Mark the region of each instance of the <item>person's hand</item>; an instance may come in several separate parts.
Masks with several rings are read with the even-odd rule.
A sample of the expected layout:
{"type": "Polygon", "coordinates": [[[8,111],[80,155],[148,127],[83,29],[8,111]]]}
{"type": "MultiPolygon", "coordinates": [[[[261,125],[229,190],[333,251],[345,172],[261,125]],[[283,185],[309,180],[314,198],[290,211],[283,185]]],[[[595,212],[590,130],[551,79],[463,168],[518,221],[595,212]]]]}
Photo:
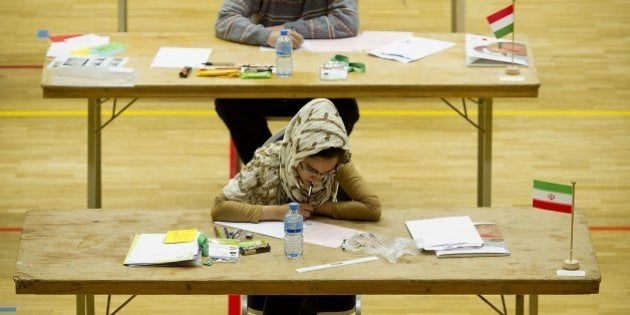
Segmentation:
{"type": "MultiPolygon", "coordinates": [[[[262,214],[260,220],[267,221],[271,220],[276,221],[283,221],[285,216],[289,210],[289,204],[282,205],[271,205],[263,206],[262,214]]],[[[310,204],[304,203],[300,203],[298,207],[298,211],[305,219],[309,218],[314,210],[314,207],[310,204]]]]}
{"type": "MultiPolygon", "coordinates": [[[[280,30],[284,27],[280,26],[273,26],[275,27],[270,27],[268,28],[273,30],[272,31],[269,35],[267,39],[267,44],[271,47],[275,47],[277,39],[280,35],[280,30]]],[[[293,30],[289,30],[288,35],[291,37],[292,41],[294,50],[295,49],[299,48],[303,43],[304,42],[304,38],[300,34],[293,30]]]]}
{"type": "Polygon", "coordinates": [[[310,218],[314,210],[314,208],[311,204],[307,203],[301,203],[299,204],[298,213],[299,213],[306,219],[310,218]]]}

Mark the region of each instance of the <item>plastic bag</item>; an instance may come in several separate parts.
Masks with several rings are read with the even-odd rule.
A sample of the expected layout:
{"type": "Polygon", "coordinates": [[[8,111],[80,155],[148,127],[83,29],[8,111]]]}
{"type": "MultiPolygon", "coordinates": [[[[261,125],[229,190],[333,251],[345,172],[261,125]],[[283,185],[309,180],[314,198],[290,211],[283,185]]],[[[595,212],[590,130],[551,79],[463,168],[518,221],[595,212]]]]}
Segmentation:
{"type": "Polygon", "coordinates": [[[377,234],[366,232],[362,232],[354,235],[348,239],[344,239],[341,248],[345,251],[358,252],[362,251],[368,254],[374,254],[382,256],[387,259],[390,263],[396,263],[398,258],[405,254],[416,255],[421,249],[423,247],[414,240],[410,238],[400,237],[390,238],[377,234]]]}

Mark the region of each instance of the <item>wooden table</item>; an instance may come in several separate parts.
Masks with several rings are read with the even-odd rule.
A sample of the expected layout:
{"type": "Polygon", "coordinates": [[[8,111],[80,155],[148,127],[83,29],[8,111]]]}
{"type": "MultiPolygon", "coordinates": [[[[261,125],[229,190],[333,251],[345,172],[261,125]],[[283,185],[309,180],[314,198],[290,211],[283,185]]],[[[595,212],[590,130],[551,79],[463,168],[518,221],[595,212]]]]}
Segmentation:
{"type": "MultiPolygon", "coordinates": [[[[529,314],[537,314],[537,295],[598,294],[601,277],[585,218],[576,212],[574,255],[587,277],[558,277],[555,272],[568,257],[570,215],[529,208],[471,208],[467,209],[426,209],[384,210],[382,220],[376,223],[364,222],[336,221],[324,217],[317,220],[388,236],[409,236],[404,224],[408,220],[463,215],[469,215],[473,221],[491,221],[497,223],[511,252],[510,257],[440,258],[428,251],[416,256],[404,256],[394,265],[384,260],[305,273],[295,272],[296,268],[367,256],[305,243],[305,257],[295,261],[284,258],[281,240],[268,238],[273,250],[269,253],[241,257],[239,264],[215,264],[209,267],[125,267],[122,263],[135,233],[161,233],[171,229],[197,228],[211,234],[212,226],[209,210],[34,210],[26,212],[14,276],[17,294],[76,294],[81,304],[83,295],[130,294],[148,295],[231,294],[372,294],[383,295],[410,294],[417,295],[440,294],[496,294],[517,295],[517,314],[523,314],[525,295],[529,295],[529,314]]],[[[85,308],[78,305],[77,312],[82,314],[85,308]]]]}
{"type": "Polygon", "coordinates": [[[408,64],[377,58],[361,52],[345,53],[353,62],[364,62],[368,68],[366,73],[350,73],[348,81],[320,81],[318,68],[333,54],[299,51],[294,54],[294,74],[288,79],[274,77],[261,80],[247,80],[232,78],[212,78],[192,76],[184,80],[178,77],[179,69],[151,68],[150,64],[159,48],[165,46],[188,47],[213,47],[211,59],[215,61],[227,61],[245,64],[258,63],[274,64],[275,54],[271,52],[263,52],[257,47],[227,42],[208,34],[165,34],[118,33],[109,35],[112,41],[130,44],[128,49],[123,54],[131,58],[127,66],[135,68],[138,74],[135,87],[97,87],[52,85],[52,71],[44,67],[41,82],[44,98],[88,98],[88,208],[101,208],[101,105],[106,99],[129,98],[261,98],[313,97],[404,98],[426,97],[445,98],[467,98],[475,100],[478,110],[476,123],[478,139],[477,176],[477,206],[491,206],[492,118],[494,97],[537,97],[540,84],[531,51],[530,58],[532,66],[521,69],[520,81],[505,81],[505,67],[469,67],[465,66],[464,34],[416,34],[420,36],[453,42],[457,45],[439,53],[408,64]]]}

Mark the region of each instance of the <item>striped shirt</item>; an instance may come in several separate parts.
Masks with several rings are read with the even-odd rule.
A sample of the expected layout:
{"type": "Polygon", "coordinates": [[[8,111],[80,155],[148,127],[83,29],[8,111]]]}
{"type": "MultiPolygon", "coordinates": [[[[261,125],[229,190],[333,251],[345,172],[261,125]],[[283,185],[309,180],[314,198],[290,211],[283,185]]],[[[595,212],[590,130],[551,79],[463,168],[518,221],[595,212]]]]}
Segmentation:
{"type": "Polygon", "coordinates": [[[219,10],[217,20],[215,24],[215,33],[217,37],[230,41],[254,45],[267,45],[266,41],[271,31],[265,27],[282,25],[286,28],[293,29],[307,39],[330,39],[357,36],[359,24],[357,5],[357,0],[226,0],[219,10]]]}

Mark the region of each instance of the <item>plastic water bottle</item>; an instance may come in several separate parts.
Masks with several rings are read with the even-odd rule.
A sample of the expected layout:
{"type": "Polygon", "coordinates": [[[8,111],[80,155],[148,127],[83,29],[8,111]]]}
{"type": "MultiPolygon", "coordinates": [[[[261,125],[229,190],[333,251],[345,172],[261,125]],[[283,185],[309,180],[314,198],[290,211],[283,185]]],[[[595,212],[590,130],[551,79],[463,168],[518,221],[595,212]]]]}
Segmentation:
{"type": "Polygon", "coordinates": [[[276,44],[276,74],[281,77],[289,77],[292,73],[293,67],[292,56],[293,44],[287,29],[283,29],[280,31],[280,35],[277,39],[276,44]]]}
{"type": "Polygon", "coordinates": [[[301,258],[303,254],[303,216],[298,213],[298,204],[294,202],[289,204],[289,210],[284,219],[284,228],[285,232],[284,241],[284,247],[285,255],[291,259],[301,258]]]}

